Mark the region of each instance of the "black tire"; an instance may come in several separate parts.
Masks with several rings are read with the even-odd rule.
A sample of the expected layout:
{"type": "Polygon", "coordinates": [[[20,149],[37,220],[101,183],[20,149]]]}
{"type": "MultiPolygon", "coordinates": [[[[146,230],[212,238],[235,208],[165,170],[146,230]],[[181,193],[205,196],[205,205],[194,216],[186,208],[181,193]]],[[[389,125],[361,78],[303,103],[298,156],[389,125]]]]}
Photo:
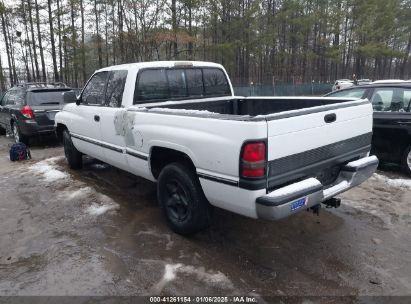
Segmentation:
{"type": "Polygon", "coordinates": [[[411,176],[411,146],[408,146],[405,150],[404,154],[403,155],[402,162],[402,166],[404,170],[407,174],[411,176]]]}
{"type": "Polygon", "coordinates": [[[73,144],[70,134],[68,130],[64,130],[63,133],[63,141],[65,157],[68,164],[71,169],[81,169],[83,164],[82,159],[82,153],[77,150],[73,144]]]}
{"type": "Polygon", "coordinates": [[[179,163],[172,163],[163,168],[158,178],[157,191],[157,196],[161,207],[169,225],[172,230],[177,233],[186,236],[194,234],[203,230],[209,226],[211,215],[211,207],[205,197],[197,176],[194,170],[190,165],[179,163]]]}
{"type": "Polygon", "coordinates": [[[26,136],[22,134],[18,126],[18,123],[14,121],[12,121],[11,124],[11,128],[12,134],[16,143],[18,143],[20,142],[25,144],[26,145],[30,144],[29,143],[29,137],[26,136]]]}

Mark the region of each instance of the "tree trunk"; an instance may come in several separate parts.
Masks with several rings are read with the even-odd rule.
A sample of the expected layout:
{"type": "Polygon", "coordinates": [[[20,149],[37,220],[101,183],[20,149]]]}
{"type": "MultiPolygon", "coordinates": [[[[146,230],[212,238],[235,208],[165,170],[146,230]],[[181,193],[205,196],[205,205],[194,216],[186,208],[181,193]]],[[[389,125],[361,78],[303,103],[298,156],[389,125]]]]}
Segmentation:
{"type": "Polygon", "coordinates": [[[191,39],[192,39],[192,0],[189,0],[188,3],[188,30],[190,38],[188,45],[188,51],[189,59],[192,60],[193,60],[193,43],[191,39]]]}
{"type": "Polygon", "coordinates": [[[34,28],[33,24],[32,11],[31,0],[27,0],[29,12],[28,13],[29,15],[30,29],[32,41],[33,50],[35,67],[36,69],[35,80],[39,80],[40,78],[39,66],[38,61],[36,46],[34,28]]]}
{"type": "Polygon", "coordinates": [[[71,14],[71,22],[72,40],[73,56],[72,60],[73,64],[73,70],[74,78],[72,82],[77,89],[79,86],[78,81],[77,54],[77,50],[76,46],[77,42],[75,27],[75,22],[74,1],[76,0],[70,0],[71,14]]]}
{"type": "MultiPolygon", "coordinates": [[[[60,75],[62,75],[63,65],[62,45],[61,36],[62,29],[61,26],[61,15],[60,4],[60,0],[57,0],[57,17],[58,31],[58,35],[59,53],[59,69],[60,75]]],[[[62,76],[59,77],[63,78],[62,76]]]]}
{"type": "Polygon", "coordinates": [[[177,27],[176,4],[176,0],[172,0],[171,10],[172,16],[172,30],[174,35],[173,44],[173,55],[174,59],[176,59],[178,58],[178,54],[177,35],[177,27]]]}
{"type": "Polygon", "coordinates": [[[40,24],[39,9],[38,2],[39,1],[35,0],[36,19],[37,30],[38,34],[38,41],[39,45],[41,62],[42,68],[42,81],[46,82],[47,80],[45,63],[43,50],[42,43],[42,38],[40,28],[40,24]]]}
{"type": "Polygon", "coordinates": [[[97,6],[97,0],[94,0],[94,4],[96,23],[96,30],[97,40],[98,58],[98,67],[101,68],[102,66],[102,52],[100,35],[99,30],[99,12],[97,6]]]}
{"type": "MultiPolygon", "coordinates": [[[[25,49],[27,44],[28,46],[30,59],[31,67],[31,74],[35,79],[35,74],[33,61],[33,57],[31,48],[31,44],[29,40],[28,31],[27,20],[26,11],[25,2],[26,1],[22,0],[22,5],[23,21],[25,29],[25,33],[26,37],[25,38],[26,40],[25,49]]],[[[31,80],[31,76],[29,80],[30,82],[31,80]]],[[[27,48],[26,50],[26,55],[27,53],[27,48]]]]}
{"type": "Polygon", "coordinates": [[[54,76],[54,81],[57,82],[59,81],[59,76],[57,67],[57,63],[55,45],[54,35],[53,26],[52,15],[51,4],[51,0],[48,0],[48,13],[49,17],[50,33],[50,38],[52,50],[52,57],[54,76]]]}
{"type": "Polygon", "coordinates": [[[120,56],[120,63],[124,63],[125,59],[124,52],[124,43],[123,24],[123,5],[121,0],[118,0],[118,11],[117,9],[118,17],[118,34],[119,38],[120,56]]]}
{"type": "Polygon", "coordinates": [[[11,53],[9,44],[8,37],[6,29],[6,23],[3,12],[2,14],[1,12],[1,18],[3,34],[5,42],[7,56],[9,71],[10,85],[13,86],[14,84],[14,78],[11,60],[11,53]]]}
{"type": "Polygon", "coordinates": [[[1,57],[0,55],[0,91],[5,92],[6,90],[5,81],[4,77],[2,64],[1,57]]]}
{"type": "Polygon", "coordinates": [[[81,20],[81,53],[82,75],[82,79],[83,85],[87,79],[86,72],[86,65],[85,60],[86,62],[85,47],[85,40],[84,21],[84,13],[83,0],[80,0],[80,4],[81,20]]]}

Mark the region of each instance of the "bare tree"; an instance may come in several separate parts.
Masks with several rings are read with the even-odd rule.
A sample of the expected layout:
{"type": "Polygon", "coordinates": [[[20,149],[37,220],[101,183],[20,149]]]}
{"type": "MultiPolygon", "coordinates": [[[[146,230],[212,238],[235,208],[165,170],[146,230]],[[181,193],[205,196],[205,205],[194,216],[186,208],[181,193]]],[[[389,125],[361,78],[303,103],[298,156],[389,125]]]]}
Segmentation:
{"type": "Polygon", "coordinates": [[[53,65],[54,79],[56,82],[59,81],[59,75],[57,65],[56,53],[55,46],[55,42],[54,37],[52,11],[51,4],[51,0],[48,0],[48,12],[49,18],[50,34],[50,38],[52,50],[52,57],[53,65]]]}

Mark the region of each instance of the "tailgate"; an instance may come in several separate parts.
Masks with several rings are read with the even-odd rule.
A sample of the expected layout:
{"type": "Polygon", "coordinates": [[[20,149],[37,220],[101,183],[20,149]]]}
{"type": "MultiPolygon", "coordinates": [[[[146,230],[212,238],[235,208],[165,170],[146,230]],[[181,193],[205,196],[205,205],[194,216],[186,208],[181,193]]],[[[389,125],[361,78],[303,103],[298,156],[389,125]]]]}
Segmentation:
{"type": "Polygon", "coordinates": [[[325,185],[331,184],[339,173],[341,165],[368,153],[371,145],[373,112],[371,104],[366,100],[356,100],[356,101],[333,104],[293,111],[284,112],[272,115],[266,116],[268,131],[268,190],[272,189],[289,182],[309,177],[316,177],[325,185]]]}

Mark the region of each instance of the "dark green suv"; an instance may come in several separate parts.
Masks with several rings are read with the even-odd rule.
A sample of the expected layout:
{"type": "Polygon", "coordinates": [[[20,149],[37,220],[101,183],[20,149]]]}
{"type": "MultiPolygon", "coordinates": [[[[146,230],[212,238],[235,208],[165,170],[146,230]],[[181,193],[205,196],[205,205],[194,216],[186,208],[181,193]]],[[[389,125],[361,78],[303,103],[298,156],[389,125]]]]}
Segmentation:
{"type": "Polygon", "coordinates": [[[55,114],[60,111],[65,104],[64,102],[63,93],[72,90],[72,89],[61,83],[28,83],[16,86],[7,91],[3,96],[0,103],[0,127],[6,130],[7,133],[13,135],[16,142],[22,142],[28,144],[30,137],[40,134],[51,133],[55,133],[54,120],[55,114]]]}

